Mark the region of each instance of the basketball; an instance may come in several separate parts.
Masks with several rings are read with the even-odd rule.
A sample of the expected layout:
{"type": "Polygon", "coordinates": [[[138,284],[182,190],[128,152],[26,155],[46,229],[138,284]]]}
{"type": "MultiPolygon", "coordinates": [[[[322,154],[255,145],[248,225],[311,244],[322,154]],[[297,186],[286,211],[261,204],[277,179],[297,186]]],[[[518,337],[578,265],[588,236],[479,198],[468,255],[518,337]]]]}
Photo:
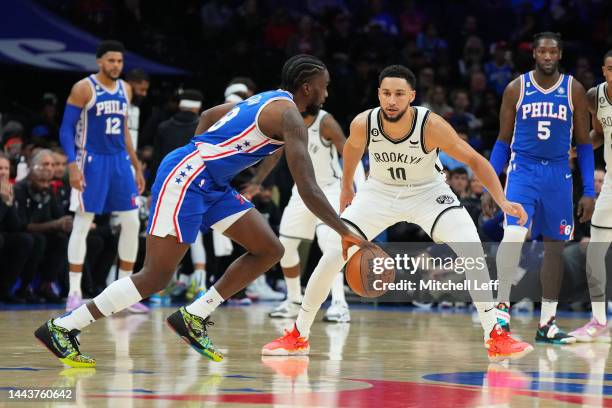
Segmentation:
{"type": "Polygon", "coordinates": [[[384,284],[391,283],[395,281],[395,267],[388,268],[390,261],[384,262],[388,259],[392,259],[387,253],[378,246],[374,246],[361,249],[352,256],[347,263],[345,275],[348,283],[350,287],[354,292],[363,297],[373,298],[381,296],[386,293],[388,289],[383,287],[384,284]],[[380,261],[375,261],[375,259],[380,259],[380,261]]]}

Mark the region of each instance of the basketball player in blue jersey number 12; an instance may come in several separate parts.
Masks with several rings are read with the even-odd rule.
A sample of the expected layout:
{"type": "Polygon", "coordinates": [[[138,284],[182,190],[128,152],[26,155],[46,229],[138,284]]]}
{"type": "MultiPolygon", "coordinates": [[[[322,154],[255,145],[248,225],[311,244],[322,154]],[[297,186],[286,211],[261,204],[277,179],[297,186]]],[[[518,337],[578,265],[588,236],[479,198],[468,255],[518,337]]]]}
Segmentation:
{"type": "MultiPolygon", "coordinates": [[[[81,279],[86,251],[86,242],[95,214],[115,212],[118,216],[121,226],[118,245],[119,265],[119,278],[131,275],[138,250],[138,236],[140,224],[136,199],[143,191],[145,183],[128,127],[128,108],[133,94],[131,86],[119,78],[123,68],[124,45],[116,41],[105,41],[99,44],[96,55],[99,71],[77,82],[73,87],[68,98],[60,131],[61,144],[68,158],[70,184],[72,188],[70,208],[75,214],[73,226],[68,245],[69,277],[69,293],[65,311],[70,311],[82,305],[81,279]]],[[[149,310],[143,303],[136,303],[128,310],[138,313],[144,313],[149,310]]]]}
{"type": "Polygon", "coordinates": [[[592,145],[589,136],[589,121],[586,94],[582,85],[569,75],[559,73],[559,61],[562,56],[562,41],[557,33],[546,32],[534,35],[533,52],[535,70],[524,74],[510,83],[504,92],[500,114],[500,133],[491,155],[491,163],[499,175],[510,158],[507,172],[506,193],[508,200],[522,203],[530,218],[525,226],[518,225],[515,217],[506,215],[503,238],[496,257],[499,285],[497,312],[500,324],[509,332],[510,288],[520,259],[521,249],[531,222],[533,238],[543,236],[544,246],[544,256],[541,269],[542,303],[541,316],[535,339],[539,342],[558,344],[574,343],[576,339],[560,330],[555,319],[558,297],[563,275],[562,251],[566,240],[571,239],[573,229],[572,174],[569,164],[569,155],[573,133],[583,184],[583,195],[578,205],[577,212],[581,222],[589,221],[594,209],[594,159],[592,145]]]}
{"type": "Polygon", "coordinates": [[[299,111],[306,111],[312,105],[320,106],[326,97],[329,75],[325,65],[315,57],[297,54],[286,62],[282,72],[281,89],[257,94],[237,104],[228,103],[211,108],[202,114],[195,136],[189,144],[168,154],[161,163],[152,189],[153,197],[148,229],[146,256],[143,269],[134,275],[115,281],[92,301],[61,317],[49,320],[36,330],[35,335],[63,363],[73,367],[94,367],[95,360],[80,353],[76,337],[80,330],[102,317],[114,314],[164,288],[174,273],[175,269],[200,230],[216,229],[244,247],[248,251],[231,264],[216,284],[204,295],[188,306],[182,307],[167,319],[169,326],[195,350],[214,361],[221,361],[223,356],[213,345],[207,333],[210,314],[226,299],[245,287],[279,261],[283,254],[283,247],[265,219],[255,210],[250,202],[230,186],[230,181],[237,173],[263,159],[262,167],[269,169],[283,146],[289,167],[300,194],[307,207],[341,236],[344,257],[352,244],[362,247],[372,245],[350,231],[327,200],[316,182],[307,147],[308,133],[299,111]]]}

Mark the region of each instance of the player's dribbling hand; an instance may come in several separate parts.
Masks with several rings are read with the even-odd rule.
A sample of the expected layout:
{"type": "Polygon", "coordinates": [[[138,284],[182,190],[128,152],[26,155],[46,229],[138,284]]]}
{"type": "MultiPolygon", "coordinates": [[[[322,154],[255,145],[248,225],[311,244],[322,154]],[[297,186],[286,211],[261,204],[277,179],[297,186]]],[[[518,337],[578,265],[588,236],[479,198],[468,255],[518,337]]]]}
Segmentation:
{"type": "Polygon", "coordinates": [[[344,260],[347,260],[348,252],[349,248],[356,244],[359,248],[370,247],[374,247],[374,244],[353,233],[349,233],[341,236],[342,250],[342,255],[344,260]]]}
{"type": "Polygon", "coordinates": [[[579,220],[580,223],[584,223],[591,219],[594,209],[595,203],[594,198],[585,196],[583,196],[579,201],[577,207],[577,215],[580,217],[579,220]]]}
{"type": "Polygon", "coordinates": [[[506,214],[519,218],[518,224],[522,226],[526,224],[528,217],[526,212],[521,204],[513,202],[508,201],[504,201],[500,206],[501,210],[506,214]]]}
{"type": "Polygon", "coordinates": [[[345,209],[351,204],[353,199],[355,195],[355,193],[354,189],[352,189],[342,188],[340,194],[340,200],[339,213],[342,214],[345,209]]]}
{"type": "Polygon", "coordinates": [[[69,176],[69,182],[71,187],[79,191],[84,191],[85,183],[84,179],[83,174],[77,166],[75,162],[68,164],[69,176]]]}

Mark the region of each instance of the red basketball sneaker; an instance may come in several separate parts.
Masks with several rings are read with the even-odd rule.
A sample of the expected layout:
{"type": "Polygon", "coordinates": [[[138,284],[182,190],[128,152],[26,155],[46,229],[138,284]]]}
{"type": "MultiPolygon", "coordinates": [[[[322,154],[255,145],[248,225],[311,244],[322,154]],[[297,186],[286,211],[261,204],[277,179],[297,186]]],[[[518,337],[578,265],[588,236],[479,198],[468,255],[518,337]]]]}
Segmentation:
{"type": "Polygon", "coordinates": [[[287,355],[309,355],[309,344],[308,340],[302,337],[294,324],[292,331],[285,330],[285,335],[276,339],[262,347],[262,355],[284,356],[287,355]]]}
{"type": "Polygon", "coordinates": [[[533,346],[528,343],[518,340],[512,337],[497,324],[496,324],[490,334],[490,338],[485,343],[489,360],[494,362],[506,360],[507,359],[514,360],[522,358],[533,350],[533,346]]]}

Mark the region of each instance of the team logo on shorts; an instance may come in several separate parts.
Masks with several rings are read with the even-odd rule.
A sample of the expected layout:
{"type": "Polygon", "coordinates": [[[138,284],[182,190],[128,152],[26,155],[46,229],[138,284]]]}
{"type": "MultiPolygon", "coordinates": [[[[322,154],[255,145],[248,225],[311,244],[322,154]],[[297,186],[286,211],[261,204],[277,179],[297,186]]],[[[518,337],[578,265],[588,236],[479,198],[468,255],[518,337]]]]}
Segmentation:
{"type": "Polygon", "coordinates": [[[442,195],[438,197],[437,196],[436,201],[440,204],[450,204],[454,202],[455,200],[452,196],[448,195],[442,195]]]}
{"type": "Polygon", "coordinates": [[[573,231],[572,225],[566,223],[568,222],[564,219],[563,219],[560,224],[559,229],[559,234],[562,235],[570,236],[572,233],[572,229],[573,231]]]}

